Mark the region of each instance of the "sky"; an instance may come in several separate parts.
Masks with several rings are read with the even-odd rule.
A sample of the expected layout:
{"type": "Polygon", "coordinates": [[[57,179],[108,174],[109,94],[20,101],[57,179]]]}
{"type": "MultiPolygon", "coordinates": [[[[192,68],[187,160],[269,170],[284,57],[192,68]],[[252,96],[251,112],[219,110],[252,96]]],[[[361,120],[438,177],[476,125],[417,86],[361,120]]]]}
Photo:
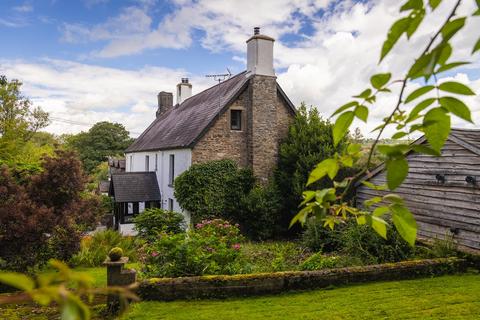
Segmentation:
{"type": "MultiPolygon", "coordinates": [[[[296,106],[303,102],[316,108],[327,119],[334,110],[367,87],[370,76],[379,72],[391,71],[394,79],[401,79],[407,67],[424,47],[435,28],[443,22],[454,1],[446,0],[424,21],[412,39],[402,38],[388,57],[378,65],[380,49],[391,24],[400,17],[398,1],[276,0],[33,0],[20,1],[2,0],[0,4],[0,74],[23,81],[23,92],[34,104],[49,112],[52,120],[46,131],[58,134],[85,131],[98,120],[122,123],[135,138],[155,119],[157,93],[161,91],[175,92],[175,87],[182,77],[189,77],[195,94],[217,83],[204,75],[225,73],[227,68],[234,74],[245,70],[246,40],[252,35],[254,26],[261,26],[261,33],[275,38],[274,61],[278,82],[296,106]]],[[[470,55],[473,45],[479,36],[480,17],[469,17],[463,34],[453,39],[455,50],[451,59],[473,62],[463,68],[444,74],[440,81],[456,79],[480,93],[480,54],[470,55]]],[[[394,105],[395,94],[380,97],[371,111],[368,124],[356,122],[366,137],[394,105]]],[[[472,110],[475,122],[480,125],[480,97],[474,96],[464,98],[472,110]]],[[[459,13],[473,12],[475,0],[465,0],[459,9],[459,13]]],[[[477,127],[454,118],[454,127],[477,127]]],[[[410,83],[406,93],[419,87],[419,83],[410,83]]]]}

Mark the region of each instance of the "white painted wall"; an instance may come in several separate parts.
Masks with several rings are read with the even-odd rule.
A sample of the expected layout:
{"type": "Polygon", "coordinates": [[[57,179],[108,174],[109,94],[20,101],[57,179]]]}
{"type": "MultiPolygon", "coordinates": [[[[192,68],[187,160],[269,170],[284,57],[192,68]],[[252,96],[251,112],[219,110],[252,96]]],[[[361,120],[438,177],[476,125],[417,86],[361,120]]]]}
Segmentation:
{"type": "Polygon", "coordinates": [[[146,163],[145,157],[149,155],[149,171],[155,171],[155,155],[157,155],[157,178],[162,199],[162,209],[169,209],[169,199],[173,199],[173,210],[184,214],[187,225],[190,225],[190,214],[187,212],[182,210],[174,196],[174,187],[169,185],[169,160],[172,153],[175,157],[175,164],[174,177],[177,177],[191,166],[191,149],[174,149],[170,150],[130,153],[126,154],[126,172],[144,172],[146,163]]]}
{"type": "Polygon", "coordinates": [[[270,76],[275,76],[275,72],[273,66],[273,49],[274,41],[266,39],[254,37],[248,41],[247,46],[247,72],[250,74],[254,74],[270,76]]]}

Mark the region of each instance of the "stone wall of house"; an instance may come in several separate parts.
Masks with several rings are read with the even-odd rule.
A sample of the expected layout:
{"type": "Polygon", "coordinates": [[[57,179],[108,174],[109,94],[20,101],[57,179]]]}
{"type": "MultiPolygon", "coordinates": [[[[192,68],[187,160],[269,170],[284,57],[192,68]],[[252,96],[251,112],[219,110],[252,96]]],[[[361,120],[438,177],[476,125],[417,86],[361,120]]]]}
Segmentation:
{"type": "Polygon", "coordinates": [[[252,79],[250,87],[250,102],[252,107],[249,141],[249,159],[255,176],[265,183],[270,178],[277,163],[279,144],[286,136],[288,132],[288,127],[293,119],[293,114],[290,112],[286,103],[277,92],[276,77],[255,75],[252,79]]]}
{"type": "Polygon", "coordinates": [[[240,166],[245,167],[248,165],[247,134],[248,128],[246,124],[249,111],[247,101],[247,91],[246,89],[229,108],[227,111],[220,115],[213,125],[197,143],[192,150],[192,164],[200,163],[214,160],[231,159],[237,162],[240,166]],[[242,109],[242,131],[237,131],[231,130],[230,125],[230,109],[242,109]]]}

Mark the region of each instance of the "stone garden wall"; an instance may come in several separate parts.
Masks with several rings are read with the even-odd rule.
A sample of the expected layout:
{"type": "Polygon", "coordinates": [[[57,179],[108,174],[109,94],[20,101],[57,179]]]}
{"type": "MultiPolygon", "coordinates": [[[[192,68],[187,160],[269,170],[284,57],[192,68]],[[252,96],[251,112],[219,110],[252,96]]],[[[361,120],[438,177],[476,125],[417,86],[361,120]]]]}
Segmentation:
{"type": "Polygon", "coordinates": [[[220,298],[239,296],[248,296],[264,294],[272,294],[290,290],[298,290],[322,288],[353,283],[376,281],[408,279],[427,276],[440,275],[464,271],[468,264],[466,260],[454,258],[441,258],[437,259],[410,261],[360,267],[341,268],[315,271],[284,272],[226,276],[209,276],[174,278],[153,278],[140,283],[137,293],[142,300],[154,300],[167,301],[179,299],[220,298]]]}

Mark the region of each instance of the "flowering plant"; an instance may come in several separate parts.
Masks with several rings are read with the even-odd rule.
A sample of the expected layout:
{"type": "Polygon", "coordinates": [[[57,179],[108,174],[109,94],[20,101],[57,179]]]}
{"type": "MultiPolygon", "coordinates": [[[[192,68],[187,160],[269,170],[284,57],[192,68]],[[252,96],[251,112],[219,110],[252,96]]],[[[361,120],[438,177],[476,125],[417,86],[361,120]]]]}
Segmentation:
{"type": "Polygon", "coordinates": [[[159,234],[156,241],[147,247],[145,273],[149,276],[159,276],[166,277],[199,275],[210,274],[231,274],[236,272],[238,268],[241,245],[243,238],[237,225],[232,224],[227,221],[220,219],[215,219],[211,220],[204,220],[197,224],[193,229],[186,233],[176,234],[169,234],[165,233],[159,234]]]}

